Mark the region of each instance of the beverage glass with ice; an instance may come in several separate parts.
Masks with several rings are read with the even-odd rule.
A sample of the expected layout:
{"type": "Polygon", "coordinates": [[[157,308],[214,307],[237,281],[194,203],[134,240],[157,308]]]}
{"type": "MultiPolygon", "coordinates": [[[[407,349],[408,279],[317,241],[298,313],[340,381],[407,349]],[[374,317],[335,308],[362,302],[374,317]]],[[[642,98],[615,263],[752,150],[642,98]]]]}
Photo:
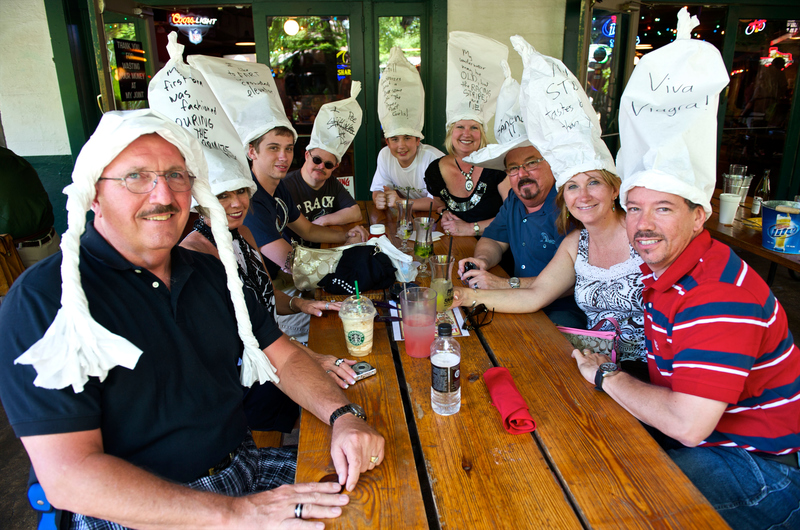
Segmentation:
{"type": "Polygon", "coordinates": [[[410,287],[400,293],[400,297],[402,316],[403,333],[406,351],[412,357],[424,358],[430,356],[430,346],[436,335],[435,327],[436,309],[436,291],[426,287],[410,287]]]}
{"type": "Polygon", "coordinates": [[[432,274],[431,286],[437,293],[437,311],[436,324],[447,323],[454,324],[448,314],[453,302],[452,268],[455,260],[452,256],[448,259],[448,255],[435,255],[430,257],[431,272],[432,274]]]}

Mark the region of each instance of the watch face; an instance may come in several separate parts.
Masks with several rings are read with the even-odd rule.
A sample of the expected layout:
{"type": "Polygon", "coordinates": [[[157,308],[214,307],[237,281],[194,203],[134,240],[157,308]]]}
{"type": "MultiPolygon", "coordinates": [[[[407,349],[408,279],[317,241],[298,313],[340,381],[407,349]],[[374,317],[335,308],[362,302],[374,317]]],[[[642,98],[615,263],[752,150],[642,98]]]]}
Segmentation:
{"type": "Polygon", "coordinates": [[[618,366],[614,363],[604,363],[599,366],[600,370],[606,373],[613,372],[618,370],[618,366]]]}
{"type": "Polygon", "coordinates": [[[364,409],[360,406],[356,404],[350,404],[351,408],[358,414],[356,415],[366,416],[364,409]]]}

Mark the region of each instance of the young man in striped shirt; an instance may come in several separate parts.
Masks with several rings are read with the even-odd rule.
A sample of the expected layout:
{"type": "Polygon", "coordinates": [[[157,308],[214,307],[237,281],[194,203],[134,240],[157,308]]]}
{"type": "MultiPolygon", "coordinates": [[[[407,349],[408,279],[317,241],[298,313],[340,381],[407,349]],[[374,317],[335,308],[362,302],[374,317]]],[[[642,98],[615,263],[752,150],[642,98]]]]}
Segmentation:
{"type": "Polygon", "coordinates": [[[764,281],[726,245],[713,240],[703,226],[707,216],[703,208],[678,195],[636,186],[627,193],[627,230],[632,243],[645,262],[643,269],[646,341],[651,384],[645,384],[606,365],[606,357],[573,351],[582,375],[617,401],[637,418],[669,437],[662,446],[733,528],[768,528],[772,524],[785,524],[780,528],[800,527],[800,472],[797,453],[800,448],[800,353],[788,328],[785,312],[764,281]]]}
{"type": "Polygon", "coordinates": [[[642,257],[645,340],[651,384],[645,384],[619,371],[604,357],[588,351],[572,351],[582,375],[642,421],[660,432],[654,437],[733,529],[800,528],[800,470],[797,465],[800,448],[800,351],[794,343],[784,310],[763,280],[727,246],[711,239],[703,224],[712,212],[711,200],[716,184],[716,114],[718,95],[728,82],[727,70],[717,49],[707,43],[690,39],[690,30],[699,23],[684,9],[679,13],[676,41],[643,57],[627,84],[620,108],[620,149],[616,164],[622,178],[620,198],[627,211],[626,224],[630,243],[642,257]],[[653,80],[666,80],[689,88],[685,92],[659,90],[653,80]]]}

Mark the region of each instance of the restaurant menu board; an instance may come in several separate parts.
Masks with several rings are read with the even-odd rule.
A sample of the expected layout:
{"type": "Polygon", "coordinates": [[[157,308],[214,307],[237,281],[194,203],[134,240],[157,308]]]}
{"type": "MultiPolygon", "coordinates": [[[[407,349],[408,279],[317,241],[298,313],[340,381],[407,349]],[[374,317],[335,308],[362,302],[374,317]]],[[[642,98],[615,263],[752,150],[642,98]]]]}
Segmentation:
{"type": "Polygon", "coordinates": [[[141,42],[118,39],[112,39],[117,69],[116,78],[118,79],[121,101],[135,101],[147,99],[147,76],[145,70],[145,64],[146,60],[144,50],[141,42]]]}

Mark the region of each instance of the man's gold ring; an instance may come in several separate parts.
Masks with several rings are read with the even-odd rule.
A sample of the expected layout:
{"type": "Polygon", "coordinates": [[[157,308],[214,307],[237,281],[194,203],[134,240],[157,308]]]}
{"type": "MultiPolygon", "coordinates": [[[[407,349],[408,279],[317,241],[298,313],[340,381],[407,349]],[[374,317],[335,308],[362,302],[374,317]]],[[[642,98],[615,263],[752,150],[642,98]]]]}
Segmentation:
{"type": "Polygon", "coordinates": [[[372,456],[370,459],[371,463],[375,464],[376,463],[378,462],[378,457],[376,456],[372,456]]]}

